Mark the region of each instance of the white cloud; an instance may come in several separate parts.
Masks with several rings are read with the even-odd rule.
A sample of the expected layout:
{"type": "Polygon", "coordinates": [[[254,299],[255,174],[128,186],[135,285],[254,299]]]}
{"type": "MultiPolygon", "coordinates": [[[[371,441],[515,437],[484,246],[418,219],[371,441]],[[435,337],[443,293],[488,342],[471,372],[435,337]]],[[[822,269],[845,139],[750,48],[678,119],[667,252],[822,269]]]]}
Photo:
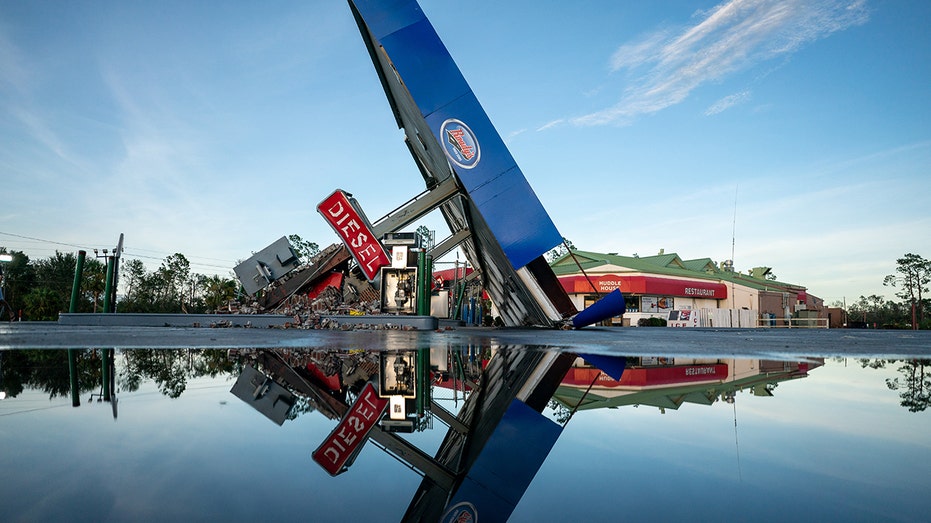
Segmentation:
{"type": "Polygon", "coordinates": [[[706,116],[710,116],[718,114],[732,107],[746,102],[750,97],[750,90],[745,90],[740,92],[727,96],[719,100],[710,106],[704,113],[706,116]]]}
{"type": "Polygon", "coordinates": [[[21,123],[24,133],[31,137],[42,146],[43,150],[47,150],[55,156],[76,165],[80,162],[70,153],[65,143],[47,123],[42,117],[35,113],[20,107],[13,107],[10,111],[17,121],[21,123]]]}
{"type": "Polygon", "coordinates": [[[674,31],[655,32],[639,40],[622,45],[611,58],[611,71],[631,70],[648,67],[642,74],[633,77],[620,99],[614,106],[573,119],[575,125],[627,124],[640,115],[656,112],[685,100],[693,90],[706,83],[720,80],[735,72],[745,70],[770,59],[791,55],[810,43],[852,26],[863,24],[868,20],[869,13],[863,0],[731,0],[697,16],[701,19],[697,24],[674,31]]]}
{"type": "Polygon", "coordinates": [[[648,63],[654,62],[659,55],[659,50],[669,36],[667,32],[663,31],[659,31],[648,35],[641,40],[622,45],[613,55],[611,59],[611,71],[614,72],[626,68],[635,68],[648,63]]]}
{"type": "Polygon", "coordinates": [[[19,49],[11,40],[6,33],[4,25],[0,25],[0,85],[5,84],[9,85],[17,92],[21,94],[28,91],[29,79],[30,75],[25,65],[26,61],[23,57],[19,49]]]}
{"type": "Polygon", "coordinates": [[[565,123],[565,119],[556,119],[545,124],[538,128],[537,131],[544,131],[550,129],[559,125],[565,123]]]}
{"type": "Polygon", "coordinates": [[[523,128],[518,130],[510,132],[505,139],[505,142],[509,142],[513,139],[522,134],[526,132],[526,128],[523,128]]]}

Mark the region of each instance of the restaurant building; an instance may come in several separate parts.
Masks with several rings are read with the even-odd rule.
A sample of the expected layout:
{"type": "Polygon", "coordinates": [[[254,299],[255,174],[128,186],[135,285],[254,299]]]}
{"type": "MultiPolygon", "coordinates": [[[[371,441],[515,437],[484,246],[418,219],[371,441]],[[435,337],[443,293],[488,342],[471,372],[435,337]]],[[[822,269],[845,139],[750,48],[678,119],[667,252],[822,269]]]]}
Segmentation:
{"type": "Polygon", "coordinates": [[[740,326],[756,326],[760,320],[780,320],[788,318],[827,318],[822,300],[808,293],[804,286],[771,280],[770,268],[757,267],[744,274],[735,272],[730,262],[716,263],[709,258],[683,260],[677,254],[661,252],[657,255],[644,257],[573,250],[550,263],[554,272],[574,303],[580,310],[590,305],[606,293],[619,289],[625,295],[627,310],[623,318],[614,318],[611,323],[617,325],[636,325],[641,318],[667,318],[669,312],[675,310],[721,310],[744,311],[740,326]]]}

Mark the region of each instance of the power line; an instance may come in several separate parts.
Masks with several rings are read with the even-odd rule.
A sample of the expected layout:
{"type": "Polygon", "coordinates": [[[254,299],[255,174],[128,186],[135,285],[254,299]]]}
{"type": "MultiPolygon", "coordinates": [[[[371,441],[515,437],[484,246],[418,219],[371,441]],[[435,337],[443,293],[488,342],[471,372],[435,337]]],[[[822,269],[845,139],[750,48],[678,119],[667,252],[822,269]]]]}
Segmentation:
{"type": "MultiPolygon", "coordinates": [[[[175,254],[173,253],[169,253],[166,251],[133,247],[132,251],[147,252],[157,254],[175,254]]],[[[233,263],[232,261],[227,259],[223,259],[201,256],[193,256],[192,254],[191,258],[197,258],[207,260],[211,260],[216,261],[233,263]]]]}
{"type": "Polygon", "coordinates": [[[10,236],[30,240],[39,242],[74,247],[81,249],[86,249],[88,250],[93,249],[85,246],[74,244],[43,239],[22,235],[0,231],[0,235],[10,236]]]}
{"type": "MultiPolygon", "coordinates": [[[[193,256],[185,255],[192,266],[213,268],[218,269],[231,270],[233,261],[220,259],[201,256],[193,256]],[[228,262],[232,265],[220,265],[190,261],[194,258],[224,262],[228,262]]],[[[0,231],[0,235],[8,236],[37,242],[72,247],[88,251],[94,250],[94,248],[83,245],[52,240],[0,231]]],[[[164,257],[149,256],[137,253],[134,251],[141,251],[155,253],[163,253],[167,255],[176,254],[163,251],[159,251],[148,249],[139,249],[135,248],[128,252],[124,248],[124,254],[130,257],[156,260],[161,261],[164,257]]]]}
{"type": "MultiPolygon", "coordinates": [[[[161,261],[165,259],[159,257],[143,255],[124,250],[124,256],[132,258],[139,258],[157,260],[161,261]]],[[[189,260],[191,266],[210,267],[215,268],[228,269],[228,270],[233,268],[230,266],[209,264],[196,262],[192,262],[189,260]]],[[[184,258],[189,258],[186,254],[184,258]]],[[[203,258],[206,259],[211,259],[209,258],[203,258]]]]}

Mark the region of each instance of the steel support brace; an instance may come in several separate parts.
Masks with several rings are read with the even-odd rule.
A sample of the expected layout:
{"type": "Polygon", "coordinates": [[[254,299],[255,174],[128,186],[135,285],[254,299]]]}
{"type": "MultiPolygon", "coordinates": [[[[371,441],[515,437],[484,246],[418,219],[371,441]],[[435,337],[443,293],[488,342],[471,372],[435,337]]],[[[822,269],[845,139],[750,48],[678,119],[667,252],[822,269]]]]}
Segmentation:
{"type": "Polygon", "coordinates": [[[455,431],[462,434],[468,434],[468,427],[453,414],[438,404],[433,404],[431,407],[431,412],[455,431]]]}
{"type": "Polygon", "coordinates": [[[434,259],[440,258],[451,251],[470,236],[471,232],[467,227],[458,231],[435,246],[429,253],[434,259]]]}
{"type": "Polygon", "coordinates": [[[380,444],[403,461],[424,474],[440,487],[446,489],[451,489],[455,481],[455,475],[430,456],[403,439],[381,429],[379,425],[370,432],[370,438],[380,444]]]}
{"type": "Polygon", "coordinates": [[[396,232],[429,213],[454,196],[459,193],[460,189],[454,177],[449,177],[430,190],[424,192],[379,220],[371,227],[377,238],[382,238],[386,233],[396,232]]]}

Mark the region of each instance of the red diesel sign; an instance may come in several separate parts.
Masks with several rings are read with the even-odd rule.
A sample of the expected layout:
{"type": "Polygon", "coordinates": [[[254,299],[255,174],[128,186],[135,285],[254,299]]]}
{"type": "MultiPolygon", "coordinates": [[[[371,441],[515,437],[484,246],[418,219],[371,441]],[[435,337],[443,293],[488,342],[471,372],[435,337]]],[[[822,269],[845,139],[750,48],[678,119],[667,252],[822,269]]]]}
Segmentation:
{"type": "Polygon", "coordinates": [[[390,258],[364,218],[352,205],[344,191],[338,189],[318,205],[317,210],[327,221],[340,236],[369,281],[374,280],[380,267],[390,264],[390,258]]]}
{"type": "Polygon", "coordinates": [[[369,433],[381,417],[388,405],[389,401],[379,397],[371,383],[367,383],[358,398],[337,426],[326,439],[314,452],[312,456],[314,460],[324,468],[329,474],[334,476],[344,471],[367,438],[369,433]]]}

